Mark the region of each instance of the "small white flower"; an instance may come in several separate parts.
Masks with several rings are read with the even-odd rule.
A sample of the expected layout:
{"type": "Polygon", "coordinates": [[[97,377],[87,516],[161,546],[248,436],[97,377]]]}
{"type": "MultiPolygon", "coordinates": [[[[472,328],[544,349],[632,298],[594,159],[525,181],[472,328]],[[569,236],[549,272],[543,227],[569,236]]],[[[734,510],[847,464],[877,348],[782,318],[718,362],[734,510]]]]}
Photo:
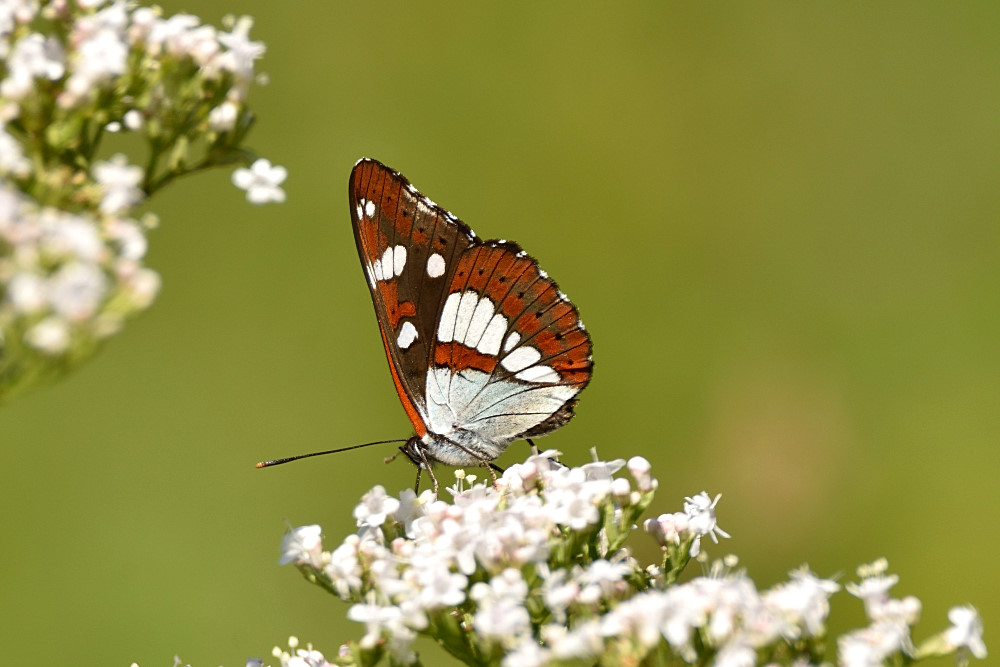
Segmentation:
{"type": "Polygon", "coordinates": [[[282,565],[292,563],[297,565],[308,564],[318,567],[321,560],[322,545],[321,538],[321,527],[317,525],[306,525],[294,529],[286,533],[282,542],[282,554],[278,563],[282,565]]]}
{"type": "Polygon", "coordinates": [[[108,291],[108,280],[104,273],[98,266],[88,263],[73,262],[65,265],[58,270],[48,282],[48,299],[54,310],[68,321],[77,322],[88,319],[94,315],[108,291]]]}
{"type": "Polygon", "coordinates": [[[594,586],[600,589],[601,593],[605,596],[611,595],[618,590],[626,575],[631,572],[631,567],[625,563],[613,563],[604,559],[594,561],[575,578],[584,586],[594,586]]]}
{"type": "Polygon", "coordinates": [[[764,601],[770,608],[780,611],[781,615],[796,625],[803,625],[808,633],[813,636],[823,635],[825,621],[829,613],[829,596],[838,591],[841,587],[835,582],[818,578],[807,569],[803,568],[790,573],[791,581],[776,587],[764,594],[764,601]]]}
{"type": "Polygon", "coordinates": [[[227,101],[210,110],[207,121],[210,129],[219,132],[225,132],[233,129],[239,114],[239,108],[233,101],[227,101]]]}
{"type": "Polygon", "coordinates": [[[757,664],[757,655],[755,649],[744,641],[740,640],[735,640],[726,643],[718,652],[713,663],[713,667],[755,667],[757,664]]]}
{"type": "Polygon", "coordinates": [[[329,561],[324,568],[324,572],[331,580],[339,596],[346,600],[350,598],[351,593],[360,591],[362,583],[361,577],[362,568],[358,560],[358,556],[356,540],[348,539],[330,554],[329,561]]]}
{"type": "Polygon", "coordinates": [[[382,606],[375,604],[366,604],[360,603],[352,606],[348,611],[348,619],[366,624],[366,633],[360,642],[361,647],[368,649],[374,647],[384,632],[391,634],[399,625],[402,614],[399,608],[394,606],[382,606]]]}
{"type": "Polygon", "coordinates": [[[838,647],[839,663],[844,667],[882,667],[886,659],[903,648],[904,644],[904,638],[899,627],[890,625],[879,625],[863,629],[841,636],[838,640],[838,647]]]}
{"type": "Polygon", "coordinates": [[[116,154],[108,162],[98,162],[94,164],[93,171],[94,178],[102,188],[104,193],[99,209],[106,214],[114,214],[122,212],[136,205],[144,199],[144,194],[138,186],[141,182],[143,177],[143,168],[128,164],[126,156],[122,154],[116,154]]]}
{"type": "Polygon", "coordinates": [[[123,115],[123,123],[126,128],[131,131],[138,131],[143,128],[145,121],[141,111],[132,108],[123,115]]]}
{"type": "Polygon", "coordinates": [[[543,638],[551,648],[554,657],[564,660],[577,659],[588,660],[600,655],[604,647],[604,642],[599,621],[595,619],[581,624],[571,630],[567,630],[562,626],[551,624],[544,627],[542,631],[543,638]]]}
{"type": "Polygon", "coordinates": [[[466,576],[455,572],[451,572],[444,561],[428,561],[415,572],[420,604],[425,608],[449,607],[458,605],[465,601],[468,580],[466,576]]]}
{"type": "Polygon", "coordinates": [[[953,607],[948,613],[948,617],[953,625],[945,631],[946,642],[954,649],[967,649],[972,655],[981,660],[987,658],[987,648],[982,638],[983,628],[982,620],[976,609],[970,606],[953,607]]]}
{"type": "Polygon", "coordinates": [[[399,500],[386,494],[384,487],[377,485],[362,497],[361,502],[355,507],[354,514],[358,526],[378,527],[385,523],[387,516],[394,513],[399,507],[399,500]]]}
{"type": "Polygon", "coordinates": [[[8,175],[20,178],[27,176],[31,170],[31,161],[24,156],[22,145],[4,129],[0,125],[0,174],[8,175]]]}
{"type": "Polygon", "coordinates": [[[866,612],[870,619],[874,619],[882,605],[889,599],[888,590],[898,582],[898,575],[887,575],[885,576],[872,576],[862,579],[859,584],[847,583],[846,590],[851,594],[863,600],[866,612]]]}
{"type": "Polygon", "coordinates": [[[110,29],[101,29],[97,33],[82,40],[77,46],[75,56],[72,61],[72,73],[66,83],[64,96],[60,96],[60,103],[64,106],[71,106],[88,97],[98,88],[124,73],[127,65],[128,45],[120,35],[110,29]]]}
{"type": "Polygon", "coordinates": [[[22,314],[30,314],[40,311],[47,303],[47,286],[45,280],[40,275],[30,272],[18,272],[11,277],[7,284],[7,299],[11,304],[14,310],[22,314]]]}
{"type": "Polygon", "coordinates": [[[69,329],[65,321],[58,317],[53,316],[44,319],[26,332],[25,339],[31,346],[46,354],[55,355],[65,352],[69,346],[70,340],[70,334],[69,329]]]}
{"type": "Polygon", "coordinates": [[[648,460],[640,456],[636,456],[628,459],[627,466],[630,474],[635,478],[638,488],[642,492],[646,492],[656,488],[656,480],[650,476],[651,466],[648,460]]]}
{"type": "Polygon", "coordinates": [[[235,186],[247,192],[247,200],[251,203],[260,205],[272,201],[280,203],[285,201],[285,192],[279,187],[287,177],[287,171],[284,167],[271,165],[270,161],[262,158],[255,161],[250,168],[239,168],[233,172],[232,181],[235,186]]]}
{"type": "Polygon", "coordinates": [[[227,49],[218,55],[218,66],[232,73],[241,82],[248,83],[253,77],[254,61],[262,57],[266,49],[263,43],[250,40],[248,34],[253,24],[252,18],[244,16],[237,20],[231,32],[218,34],[218,41],[227,49]]]}
{"type": "Polygon", "coordinates": [[[22,100],[34,90],[34,78],[42,78],[53,80],[61,79],[65,71],[65,56],[62,46],[55,37],[47,37],[33,32],[17,41],[7,59],[8,77],[0,83],[0,95],[12,100],[22,100]]]}
{"type": "Polygon", "coordinates": [[[551,658],[550,650],[541,647],[535,639],[528,637],[504,657],[501,663],[502,667],[542,667],[548,664],[551,658]]]}
{"type": "Polygon", "coordinates": [[[709,535],[714,543],[718,543],[718,537],[729,538],[729,534],[718,527],[714,509],[721,497],[721,493],[713,499],[704,490],[695,497],[685,497],[684,512],[689,518],[689,529],[698,537],[709,535]]]}

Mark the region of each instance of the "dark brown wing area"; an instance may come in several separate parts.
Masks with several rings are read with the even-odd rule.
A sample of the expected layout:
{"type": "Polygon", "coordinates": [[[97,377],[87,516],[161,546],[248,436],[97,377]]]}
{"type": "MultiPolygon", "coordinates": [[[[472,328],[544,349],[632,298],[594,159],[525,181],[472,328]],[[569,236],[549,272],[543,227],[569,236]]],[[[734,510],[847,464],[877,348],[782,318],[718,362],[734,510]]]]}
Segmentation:
{"type": "Polygon", "coordinates": [[[458,260],[477,240],[470,228],[418,192],[405,177],[374,160],[366,158],[355,164],[349,183],[349,202],[358,252],[369,286],[394,380],[402,402],[420,435],[426,428],[413,409],[424,411],[426,374],[433,345],[437,316],[458,260]]]}

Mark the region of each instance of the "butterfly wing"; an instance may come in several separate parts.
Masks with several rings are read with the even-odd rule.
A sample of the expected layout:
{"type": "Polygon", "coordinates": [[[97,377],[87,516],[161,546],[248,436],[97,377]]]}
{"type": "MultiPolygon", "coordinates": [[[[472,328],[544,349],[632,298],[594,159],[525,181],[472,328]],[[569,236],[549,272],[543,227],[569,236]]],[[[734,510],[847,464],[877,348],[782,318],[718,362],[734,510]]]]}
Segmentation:
{"type": "Polygon", "coordinates": [[[499,241],[488,241],[466,249],[459,260],[450,282],[438,324],[428,380],[427,405],[430,430],[435,433],[456,433],[456,438],[475,451],[475,439],[498,446],[477,450],[493,459],[512,440],[548,433],[571,419],[576,396],[589,382],[592,367],[590,339],[574,307],[552,279],[539,269],[538,263],[515,244],[499,241]],[[474,435],[474,439],[460,437],[464,433],[474,435]]]}
{"type": "Polygon", "coordinates": [[[434,333],[441,304],[458,260],[477,240],[471,229],[419,193],[405,177],[374,160],[365,158],[356,163],[349,181],[349,200],[354,232],[359,255],[369,286],[392,376],[403,405],[419,436],[426,434],[425,386],[429,362],[433,349],[434,333]]]}
{"type": "Polygon", "coordinates": [[[576,395],[586,386],[592,372],[591,343],[575,308],[533,259],[515,244],[503,241],[480,241],[467,225],[422,195],[405,177],[376,161],[365,158],[356,164],[349,182],[350,207],[358,251],[370,290],[395,386],[406,411],[425,447],[423,456],[457,465],[493,460],[515,439],[549,433],[571,419],[576,395]]]}

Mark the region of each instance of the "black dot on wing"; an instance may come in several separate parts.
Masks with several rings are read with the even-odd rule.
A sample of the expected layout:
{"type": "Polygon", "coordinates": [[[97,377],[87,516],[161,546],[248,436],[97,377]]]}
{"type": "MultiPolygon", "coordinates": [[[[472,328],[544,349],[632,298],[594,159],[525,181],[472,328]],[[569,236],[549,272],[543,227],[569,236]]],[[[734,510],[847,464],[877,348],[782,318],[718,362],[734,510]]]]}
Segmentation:
{"type": "Polygon", "coordinates": [[[501,283],[505,283],[507,279],[506,276],[500,276],[499,278],[499,282],[501,283]]]}
{"type": "Polygon", "coordinates": [[[485,272],[485,269],[480,268],[478,271],[478,275],[482,276],[485,272]]]}
{"type": "Polygon", "coordinates": [[[519,299],[523,299],[525,294],[526,293],[522,291],[518,293],[517,298],[519,299]]]}
{"type": "Polygon", "coordinates": [[[543,315],[543,311],[540,310],[535,313],[535,317],[538,319],[540,319],[543,315]]]}
{"type": "Polygon", "coordinates": [[[563,337],[561,333],[555,333],[554,336],[555,340],[562,340],[563,337]]]}
{"type": "Polygon", "coordinates": [[[424,233],[425,231],[426,230],[422,227],[418,227],[418,232],[420,233],[424,233]]]}

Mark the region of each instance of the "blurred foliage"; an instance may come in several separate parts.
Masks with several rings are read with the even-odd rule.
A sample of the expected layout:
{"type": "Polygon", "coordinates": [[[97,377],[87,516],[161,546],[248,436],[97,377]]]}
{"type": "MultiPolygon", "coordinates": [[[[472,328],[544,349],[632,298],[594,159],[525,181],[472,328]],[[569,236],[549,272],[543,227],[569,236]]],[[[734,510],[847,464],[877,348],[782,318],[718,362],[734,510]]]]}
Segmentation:
{"type": "MultiPolygon", "coordinates": [[[[256,93],[255,149],[289,168],[287,205],[249,210],[223,173],[176,183],[161,196],[148,261],[164,278],[157,305],[70,380],[4,406],[1,491],[4,504],[0,640],[9,664],[26,663],[42,651],[99,664],[169,665],[175,653],[197,665],[237,665],[295,634],[327,651],[363,632],[276,559],[285,524],[321,523],[333,536],[350,530],[353,503],[377,481],[393,492],[414,480],[406,462],[380,463],[392,449],[371,448],[266,471],[253,470],[256,460],[408,434],[408,423],[394,394],[350,230],[345,184],[353,161],[366,154],[390,164],[487,238],[516,238],[571,295],[595,339],[595,375],[572,424],[541,442],[579,463],[595,445],[604,458],[642,454],[652,461],[665,508],[702,489],[725,494],[720,522],[758,585],[766,587],[803,562],[828,577],[884,554],[905,585],[893,594],[921,597],[926,627],[943,627],[949,606],[970,601],[984,615],[987,645],[1000,614],[1000,578],[991,560],[997,546],[1000,373],[1000,225],[1000,76],[999,5],[760,3],[739,5],[636,3],[629,6],[320,3],[164,2],[215,23],[227,12],[253,14],[271,84],[256,93]]],[[[831,618],[831,633],[864,623],[860,612],[831,618]]],[[[517,443],[501,463],[524,458],[517,443]]]]}

